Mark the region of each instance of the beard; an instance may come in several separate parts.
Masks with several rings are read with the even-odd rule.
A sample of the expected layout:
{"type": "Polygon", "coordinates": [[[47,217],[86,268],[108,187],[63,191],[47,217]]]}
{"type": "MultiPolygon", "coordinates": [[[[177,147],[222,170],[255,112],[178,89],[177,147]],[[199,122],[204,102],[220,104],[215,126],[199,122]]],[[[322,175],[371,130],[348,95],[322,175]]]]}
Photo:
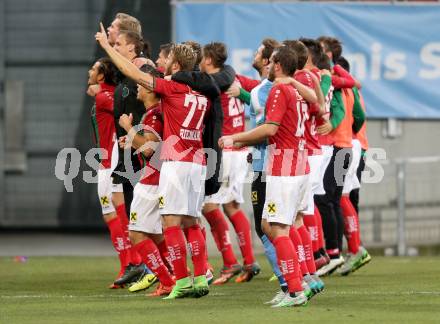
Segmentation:
{"type": "Polygon", "coordinates": [[[167,64],[165,67],[165,71],[164,75],[167,76],[172,75],[172,64],[167,64]]]}
{"type": "Polygon", "coordinates": [[[268,80],[272,82],[274,81],[276,77],[275,76],[275,72],[273,68],[272,67],[269,71],[268,76],[268,80]]]}
{"type": "Polygon", "coordinates": [[[254,61],[252,65],[252,67],[260,73],[261,72],[261,68],[262,68],[260,64],[258,63],[260,62],[254,61]]]}

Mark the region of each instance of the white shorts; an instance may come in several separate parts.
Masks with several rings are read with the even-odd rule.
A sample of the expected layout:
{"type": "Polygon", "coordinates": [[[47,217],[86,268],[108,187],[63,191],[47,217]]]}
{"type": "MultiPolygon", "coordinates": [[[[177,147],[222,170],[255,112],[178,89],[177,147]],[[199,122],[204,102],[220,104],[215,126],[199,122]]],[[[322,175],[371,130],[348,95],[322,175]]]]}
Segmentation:
{"type": "Polygon", "coordinates": [[[357,170],[360,162],[361,156],[361,145],[358,139],[353,139],[352,142],[353,145],[352,150],[352,158],[351,163],[346,175],[343,190],[343,194],[349,194],[352,190],[360,188],[360,183],[357,177],[357,170]]]}
{"type": "Polygon", "coordinates": [[[304,210],[307,205],[307,201],[306,192],[309,179],[309,175],[304,175],[300,176],[266,176],[266,199],[262,218],[267,220],[270,223],[279,223],[287,225],[292,225],[295,221],[297,213],[304,210]]]}
{"type": "Polygon", "coordinates": [[[320,178],[321,166],[323,159],[323,155],[312,155],[308,156],[308,160],[310,168],[309,180],[306,193],[307,197],[307,208],[303,212],[304,215],[314,215],[314,196],[318,188],[319,188],[321,179],[320,178]]]}
{"type": "Polygon", "coordinates": [[[204,203],[225,204],[234,201],[238,203],[244,203],[243,194],[243,189],[244,183],[249,171],[250,165],[247,161],[247,155],[250,153],[246,150],[244,151],[223,151],[222,156],[221,173],[221,186],[218,192],[212,195],[206,196],[204,203]]]}
{"type": "Polygon", "coordinates": [[[113,171],[116,167],[118,163],[119,152],[118,147],[119,147],[117,139],[115,133],[115,140],[112,151],[111,162],[111,170],[113,171]]]}
{"type": "Polygon", "coordinates": [[[139,183],[135,185],[133,193],[133,199],[130,207],[129,230],[142,232],[152,234],[162,234],[162,228],[161,217],[159,213],[159,188],[155,185],[147,185],[139,183]]]}
{"type": "Polygon", "coordinates": [[[160,174],[159,189],[160,196],[159,201],[159,213],[162,215],[185,215],[195,217],[202,217],[201,211],[205,193],[206,166],[191,162],[171,161],[165,161],[162,165],[160,174]]]}
{"type": "Polygon", "coordinates": [[[111,175],[112,173],[112,169],[108,169],[99,169],[97,173],[98,175],[98,184],[97,189],[103,215],[110,213],[115,211],[112,201],[112,192],[123,192],[122,184],[113,184],[111,175]]]}
{"type": "Polygon", "coordinates": [[[315,191],[314,192],[315,195],[325,195],[326,193],[324,187],[324,176],[327,168],[331,160],[333,153],[333,146],[329,145],[323,145],[322,147],[321,145],[322,155],[322,160],[319,172],[319,182],[317,187],[315,191]]]}

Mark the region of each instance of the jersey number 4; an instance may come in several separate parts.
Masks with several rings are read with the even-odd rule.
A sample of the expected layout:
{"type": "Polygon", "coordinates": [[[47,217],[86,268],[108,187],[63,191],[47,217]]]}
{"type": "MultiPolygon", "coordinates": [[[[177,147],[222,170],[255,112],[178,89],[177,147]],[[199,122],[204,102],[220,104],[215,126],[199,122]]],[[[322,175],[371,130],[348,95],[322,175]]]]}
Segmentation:
{"type": "Polygon", "coordinates": [[[182,126],[186,128],[200,129],[207,107],[207,98],[202,96],[198,96],[194,94],[186,94],[185,97],[184,107],[190,108],[188,114],[183,122],[182,126]],[[199,119],[195,127],[192,121],[196,115],[199,119]],[[196,111],[201,111],[201,114],[196,114],[196,111]]]}
{"type": "Polygon", "coordinates": [[[229,99],[229,103],[228,105],[229,111],[229,115],[230,117],[237,116],[243,113],[244,111],[244,106],[241,100],[238,99],[234,97],[229,99]]]}

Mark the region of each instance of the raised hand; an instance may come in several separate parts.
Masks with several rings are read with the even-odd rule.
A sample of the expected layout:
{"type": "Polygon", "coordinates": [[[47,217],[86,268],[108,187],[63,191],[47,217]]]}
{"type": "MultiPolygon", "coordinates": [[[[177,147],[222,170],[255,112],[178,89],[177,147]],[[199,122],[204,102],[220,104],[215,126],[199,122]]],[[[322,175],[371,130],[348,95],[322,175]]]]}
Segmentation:
{"type": "Polygon", "coordinates": [[[132,127],[133,116],[130,112],[130,115],[128,115],[124,114],[120,116],[119,121],[119,125],[123,128],[128,132],[132,127]]]}
{"type": "Polygon", "coordinates": [[[118,142],[120,148],[125,149],[125,147],[127,143],[127,136],[125,135],[126,136],[119,137],[118,142]]]}
{"type": "Polygon", "coordinates": [[[111,47],[108,41],[108,39],[107,34],[103,25],[101,21],[100,26],[100,31],[95,34],[95,38],[96,40],[104,50],[105,49],[108,47],[111,47]]]}

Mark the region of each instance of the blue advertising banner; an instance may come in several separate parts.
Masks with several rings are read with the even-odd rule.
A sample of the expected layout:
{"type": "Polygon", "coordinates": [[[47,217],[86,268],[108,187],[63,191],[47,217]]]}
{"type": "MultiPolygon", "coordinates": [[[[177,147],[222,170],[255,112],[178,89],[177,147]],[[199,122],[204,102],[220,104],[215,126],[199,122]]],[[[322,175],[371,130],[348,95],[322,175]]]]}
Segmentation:
{"type": "Polygon", "coordinates": [[[222,41],[228,45],[229,61],[238,73],[253,77],[257,77],[252,68],[253,55],[263,38],[270,37],[280,40],[304,37],[316,38],[323,35],[333,36],[342,40],[344,47],[343,55],[350,61],[352,74],[363,84],[362,90],[366,102],[369,117],[384,118],[440,118],[440,5],[383,4],[293,3],[276,2],[266,3],[202,3],[176,2],[175,29],[176,41],[194,40],[203,44],[213,41],[222,41]]]}

